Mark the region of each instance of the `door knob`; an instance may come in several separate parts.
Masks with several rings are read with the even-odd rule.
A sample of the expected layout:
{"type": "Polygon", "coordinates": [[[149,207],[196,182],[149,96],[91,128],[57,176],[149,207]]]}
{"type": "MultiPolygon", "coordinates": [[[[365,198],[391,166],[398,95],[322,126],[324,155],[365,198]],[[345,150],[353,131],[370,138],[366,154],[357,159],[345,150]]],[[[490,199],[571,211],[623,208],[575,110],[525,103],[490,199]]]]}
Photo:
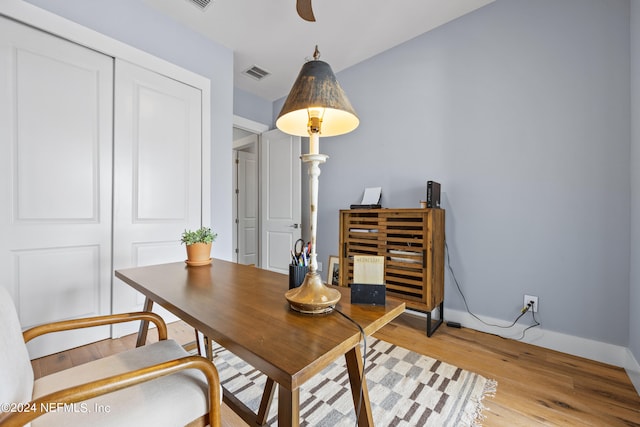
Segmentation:
{"type": "Polygon", "coordinates": [[[299,224],[295,223],[295,224],[289,226],[290,228],[294,228],[295,229],[299,228],[299,224]]]}

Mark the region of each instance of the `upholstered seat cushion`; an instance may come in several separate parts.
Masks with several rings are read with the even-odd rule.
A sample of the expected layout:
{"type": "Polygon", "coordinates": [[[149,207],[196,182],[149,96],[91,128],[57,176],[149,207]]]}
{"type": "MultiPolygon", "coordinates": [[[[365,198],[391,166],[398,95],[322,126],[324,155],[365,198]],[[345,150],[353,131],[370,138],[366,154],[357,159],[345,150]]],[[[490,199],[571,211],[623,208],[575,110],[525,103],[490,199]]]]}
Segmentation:
{"type": "Polygon", "coordinates": [[[27,349],[25,344],[16,310],[8,291],[0,283],[0,403],[25,403],[31,400],[34,381],[34,376],[27,349]]]}
{"type": "MultiPolygon", "coordinates": [[[[82,404],[56,408],[58,411],[43,415],[32,422],[32,427],[79,426],[142,426],[146,425],[161,426],[183,426],[208,412],[208,395],[206,378],[199,370],[190,369],[181,372],[89,400],[82,404]]],[[[34,399],[58,390],[134,370],[185,356],[187,352],[173,340],[166,340],[97,360],[37,379],[34,386],[34,399]]]]}

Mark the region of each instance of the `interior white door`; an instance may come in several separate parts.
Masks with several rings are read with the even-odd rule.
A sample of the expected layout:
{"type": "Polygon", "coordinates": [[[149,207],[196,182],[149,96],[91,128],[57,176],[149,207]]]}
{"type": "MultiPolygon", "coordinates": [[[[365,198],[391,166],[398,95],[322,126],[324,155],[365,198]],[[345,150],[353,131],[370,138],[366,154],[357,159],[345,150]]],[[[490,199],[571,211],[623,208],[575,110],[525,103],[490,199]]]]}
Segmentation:
{"type": "MultiPolygon", "coordinates": [[[[115,90],[114,197],[114,220],[113,259],[115,269],[186,260],[185,249],[179,242],[182,230],[199,228],[202,223],[202,95],[201,90],[124,61],[116,60],[115,90]]],[[[114,276],[113,297],[113,312],[122,312],[141,309],[144,302],[143,296],[114,276]]],[[[114,328],[114,337],[135,331],[138,325],[125,324],[114,328]]],[[[153,310],[160,312],[168,322],[176,318],[157,306],[153,310]]]]}
{"type": "Polygon", "coordinates": [[[258,170],[257,157],[255,153],[244,151],[237,151],[237,175],[238,179],[237,192],[237,214],[238,227],[237,263],[258,265],[258,170]]]}
{"type": "Polygon", "coordinates": [[[301,159],[301,138],[285,134],[279,130],[275,129],[262,134],[260,143],[261,189],[261,250],[260,255],[262,268],[288,274],[288,266],[291,260],[290,252],[295,242],[301,235],[301,159]]]}
{"type": "MultiPolygon", "coordinates": [[[[111,254],[112,126],[113,61],[110,57],[4,18],[0,18],[0,206],[0,286],[6,286],[14,298],[23,327],[70,318],[110,313],[111,254]]],[[[40,337],[29,344],[31,357],[37,357],[108,337],[110,332],[108,326],[40,337]]]]}

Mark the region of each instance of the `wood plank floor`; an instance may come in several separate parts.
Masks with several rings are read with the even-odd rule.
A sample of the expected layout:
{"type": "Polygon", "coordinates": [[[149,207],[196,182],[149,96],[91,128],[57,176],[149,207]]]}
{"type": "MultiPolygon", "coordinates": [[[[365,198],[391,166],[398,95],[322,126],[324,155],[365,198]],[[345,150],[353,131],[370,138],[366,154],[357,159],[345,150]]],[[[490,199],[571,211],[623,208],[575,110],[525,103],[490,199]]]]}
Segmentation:
{"type": "MultiPolygon", "coordinates": [[[[377,333],[376,337],[496,380],[498,384],[496,396],[485,399],[484,426],[640,426],[640,397],[623,369],[519,342],[506,339],[464,328],[458,329],[441,326],[430,339],[424,334],[425,318],[404,314],[377,333]]],[[[106,340],[32,361],[36,378],[135,346],[135,336],[128,336],[117,340],[106,340]]],[[[180,321],[169,325],[169,336],[184,345],[194,340],[193,329],[180,321]]],[[[223,425],[230,427],[247,425],[225,406],[222,413],[223,425]]],[[[150,341],[155,340],[154,333],[150,333],[150,341]]]]}

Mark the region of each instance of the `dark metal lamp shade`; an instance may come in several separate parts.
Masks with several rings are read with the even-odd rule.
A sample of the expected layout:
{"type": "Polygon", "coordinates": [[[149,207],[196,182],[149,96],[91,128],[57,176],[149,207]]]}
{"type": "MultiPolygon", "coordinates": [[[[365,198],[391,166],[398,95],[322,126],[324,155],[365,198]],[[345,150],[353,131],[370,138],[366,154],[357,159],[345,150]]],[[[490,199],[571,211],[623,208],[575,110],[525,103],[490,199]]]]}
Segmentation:
{"type": "Polygon", "coordinates": [[[343,134],[353,131],[359,124],[359,120],[354,110],[337,80],[330,66],[326,62],[315,59],[304,64],[288,96],[276,121],[277,128],[288,134],[300,136],[309,136],[310,117],[316,115],[320,117],[321,123],[320,135],[324,137],[343,134]]]}

